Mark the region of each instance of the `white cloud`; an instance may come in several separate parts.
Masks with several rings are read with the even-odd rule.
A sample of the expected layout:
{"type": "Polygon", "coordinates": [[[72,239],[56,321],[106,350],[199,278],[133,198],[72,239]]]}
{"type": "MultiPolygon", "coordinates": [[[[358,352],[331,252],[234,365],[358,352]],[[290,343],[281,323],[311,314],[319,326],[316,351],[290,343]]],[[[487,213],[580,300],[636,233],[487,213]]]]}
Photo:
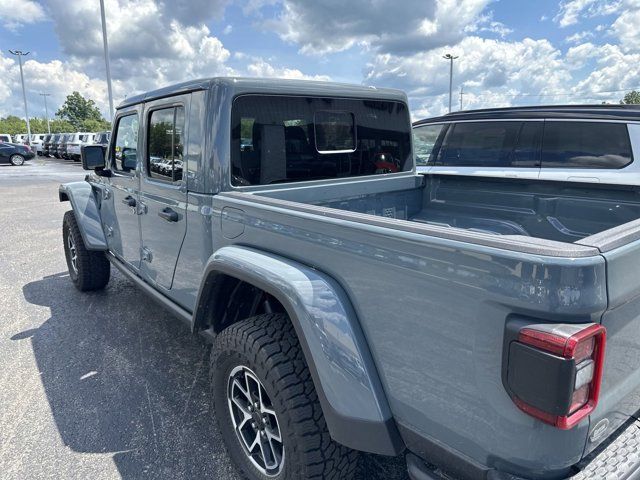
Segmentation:
{"type": "Polygon", "coordinates": [[[10,30],[16,29],[22,25],[27,24],[36,23],[46,19],[46,15],[44,10],[40,4],[31,0],[0,0],[0,25],[10,30]]]}
{"type": "Polygon", "coordinates": [[[565,0],[560,3],[560,9],[558,14],[554,17],[554,21],[558,23],[561,27],[567,27],[578,23],[582,16],[591,17],[609,15],[619,11],[623,3],[622,0],[565,0]]]}
{"type": "MultiPolygon", "coordinates": [[[[48,97],[49,114],[53,116],[68,94],[75,90],[87,97],[93,99],[102,107],[105,114],[108,101],[106,95],[106,82],[101,79],[91,77],[67,63],[56,60],[49,62],[42,62],[32,59],[23,63],[26,90],[30,116],[37,117],[44,117],[44,109],[43,100],[39,93],[50,93],[52,97],[48,97]]],[[[4,72],[0,79],[0,117],[12,114],[24,116],[19,67],[17,61],[4,55],[0,51],[0,70],[4,72]]],[[[115,93],[122,99],[124,88],[121,82],[114,82],[115,93]]]]}
{"type": "Polygon", "coordinates": [[[251,62],[247,67],[247,71],[250,76],[263,77],[294,79],[314,80],[319,81],[329,81],[330,77],[326,75],[309,75],[305,74],[299,70],[283,67],[275,67],[268,62],[261,58],[253,58],[251,62]]]}
{"type": "Polygon", "coordinates": [[[457,91],[462,84],[468,92],[467,104],[473,106],[495,106],[509,103],[513,96],[521,92],[547,94],[562,91],[571,78],[570,74],[563,64],[560,51],[546,40],[525,39],[518,42],[483,39],[475,36],[465,38],[452,49],[430,52],[422,52],[408,57],[399,57],[387,54],[377,55],[366,73],[367,82],[376,85],[395,86],[406,90],[418,111],[436,114],[443,113],[448,99],[449,71],[447,62],[441,57],[446,50],[458,55],[454,69],[454,84],[457,91]],[[479,96],[482,91],[482,104],[479,96]]]}
{"type": "Polygon", "coordinates": [[[579,44],[583,42],[588,39],[592,38],[594,36],[593,32],[589,31],[584,31],[580,32],[577,32],[565,38],[566,43],[579,44]]]}
{"type": "MultiPolygon", "coordinates": [[[[277,20],[263,22],[264,26],[277,32],[283,40],[300,46],[301,52],[308,54],[327,54],[347,50],[356,45],[373,48],[384,53],[406,54],[459,42],[465,35],[465,29],[474,22],[491,0],[405,0],[401,5],[395,0],[352,0],[348,2],[341,0],[328,0],[321,2],[309,2],[305,0],[281,0],[282,12],[277,20]]],[[[250,12],[259,10],[264,3],[273,3],[253,0],[250,12]]]]}

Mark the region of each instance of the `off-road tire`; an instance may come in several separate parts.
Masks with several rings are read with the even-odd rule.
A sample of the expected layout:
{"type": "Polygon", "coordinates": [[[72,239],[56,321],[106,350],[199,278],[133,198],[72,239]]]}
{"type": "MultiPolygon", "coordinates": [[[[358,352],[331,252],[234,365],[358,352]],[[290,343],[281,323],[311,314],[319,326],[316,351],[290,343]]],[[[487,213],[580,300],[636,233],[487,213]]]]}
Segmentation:
{"type": "Polygon", "coordinates": [[[66,260],[71,280],[78,290],[83,291],[90,291],[103,289],[108,283],[110,276],[110,264],[104,252],[100,251],[92,251],[87,249],[84,243],[73,211],[68,211],[64,214],[63,223],[63,242],[66,260]],[[76,261],[75,262],[76,268],[73,267],[72,260],[72,254],[69,244],[69,235],[75,246],[76,261]]]}
{"type": "Polygon", "coordinates": [[[307,479],[353,479],[359,456],[356,452],[333,441],[328,431],[310,373],[293,326],[285,314],[274,314],[259,315],[229,326],[215,338],[210,361],[211,394],[213,399],[214,414],[231,458],[245,478],[252,480],[276,479],[280,480],[307,479]],[[271,400],[278,419],[285,452],[283,466],[278,475],[266,476],[255,467],[249,459],[236,434],[231,418],[227,396],[229,377],[233,369],[239,366],[247,367],[255,373],[271,400]]]}

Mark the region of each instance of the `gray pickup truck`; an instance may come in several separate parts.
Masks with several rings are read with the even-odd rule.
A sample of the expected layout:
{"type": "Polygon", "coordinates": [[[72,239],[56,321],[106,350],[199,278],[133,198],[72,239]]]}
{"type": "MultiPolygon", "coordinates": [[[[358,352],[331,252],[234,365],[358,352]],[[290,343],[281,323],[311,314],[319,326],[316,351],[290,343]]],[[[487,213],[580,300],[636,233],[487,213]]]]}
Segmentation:
{"type": "Polygon", "coordinates": [[[185,83],[127,99],[117,110],[109,148],[86,146],[81,154],[87,181],[61,185],[58,196],[73,206],[63,219],[63,239],[71,281],[82,291],[101,289],[108,283],[111,265],[197,331],[211,339],[211,401],[231,458],[248,479],[351,478],[360,452],[405,457],[411,478],[555,479],[560,478],[626,478],[638,474],[640,385],[640,195],[637,187],[415,174],[407,96],[395,90],[302,81],[215,78],[185,83]]]}

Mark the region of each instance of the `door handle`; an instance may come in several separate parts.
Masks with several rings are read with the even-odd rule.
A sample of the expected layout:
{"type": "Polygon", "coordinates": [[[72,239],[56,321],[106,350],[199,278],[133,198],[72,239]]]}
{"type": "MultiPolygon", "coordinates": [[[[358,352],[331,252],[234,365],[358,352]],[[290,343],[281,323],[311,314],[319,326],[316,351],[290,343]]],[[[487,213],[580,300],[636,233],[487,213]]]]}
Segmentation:
{"type": "Polygon", "coordinates": [[[128,206],[129,207],[135,207],[137,202],[136,201],[132,196],[126,196],[123,200],[122,198],[122,203],[128,206]]]}
{"type": "Polygon", "coordinates": [[[179,216],[177,212],[176,212],[172,209],[168,207],[167,207],[160,211],[157,215],[169,222],[176,222],[179,220],[179,216]]]}

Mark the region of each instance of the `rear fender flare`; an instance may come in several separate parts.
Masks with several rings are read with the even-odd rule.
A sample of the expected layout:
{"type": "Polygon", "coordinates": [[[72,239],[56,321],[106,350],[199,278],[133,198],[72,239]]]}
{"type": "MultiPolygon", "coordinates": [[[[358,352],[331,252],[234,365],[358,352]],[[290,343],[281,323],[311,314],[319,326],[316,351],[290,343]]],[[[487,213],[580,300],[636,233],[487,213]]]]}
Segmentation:
{"type": "Polygon", "coordinates": [[[295,328],[314,382],[330,434],[334,440],[353,449],[387,455],[398,455],[404,447],[393,418],[374,363],[353,308],[345,292],[334,279],[312,268],[279,256],[245,247],[228,246],[220,249],[211,256],[206,266],[194,316],[194,329],[202,325],[202,317],[207,314],[209,302],[217,302],[206,290],[215,288],[216,278],[224,275],[237,278],[269,293],[283,305],[295,328]]]}

